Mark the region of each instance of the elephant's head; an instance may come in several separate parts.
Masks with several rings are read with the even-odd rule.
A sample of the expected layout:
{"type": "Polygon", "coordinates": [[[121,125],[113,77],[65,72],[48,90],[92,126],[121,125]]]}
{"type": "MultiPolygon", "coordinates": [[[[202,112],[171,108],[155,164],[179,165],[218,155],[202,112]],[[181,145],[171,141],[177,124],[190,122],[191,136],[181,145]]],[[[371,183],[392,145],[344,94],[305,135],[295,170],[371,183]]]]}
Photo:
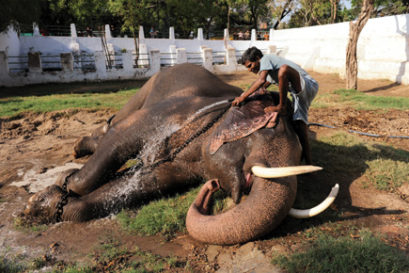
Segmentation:
{"type": "MultiPolygon", "coordinates": [[[[282,116],[279,120],[278,125],[273,128],[267,128],[259,129],[246,137],[224,144],[213,155],[207,148],[207,170],[214,178],[204,185],[188,212],[186,220],[187,229],[190,235],[200,241],[217,244],[233,244],[253,240],[270,232],[289,214],[301,218],[317,214],[329,206],[337,194],[337,187],[323,204],[312,210],[297,210],[291,209],[296,196],[297,184],[296,175],[322,169],[320,167],[308,166],[299,166],[301,154],[301,148],[297,137],[292,127],[292,123],[288,117],[282,116]],[[233,199],[237,205],[224,213],[216,215],[207,215],[208,205],[211,195],[220,187],[231,193],[233,199]],[[241,193],[250,190],[249,195],[239,204],[241,193]]],[[[208,148],[212,144],[206,144],[208,148]]]]}

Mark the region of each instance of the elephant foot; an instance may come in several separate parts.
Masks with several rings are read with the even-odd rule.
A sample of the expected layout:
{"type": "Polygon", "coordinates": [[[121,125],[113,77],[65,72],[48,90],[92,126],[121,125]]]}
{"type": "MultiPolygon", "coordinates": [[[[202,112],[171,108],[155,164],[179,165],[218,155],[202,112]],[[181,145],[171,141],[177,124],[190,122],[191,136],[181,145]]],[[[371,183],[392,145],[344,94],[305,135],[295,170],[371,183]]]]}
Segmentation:
{"type": "Polygon", "coordinates": [[[57,211],[57,205],[60,201],[64,193],[60,187],[56,185],[52,185],[39,192],[30,197],[24,211],[24,215],[28,218],[33,220],[33,222],[44,223],[49,223],[55,221],[55,215],[57,211]]]}
{"type": "Polygon", "coordinates": [[[74,145],[74,156],[75,158],[79,158],[88,155],[93,154],[96,149],[97,145],[97,142],[94,137],[91,137],[87,136],[78,140],[74,145]]]}
{"type": "Polygon", "coordinates": [[[62,172],[61,172],[56,181],[55,184],[56,185],[60,187],[62,189],[66,188],[67,191],[68,189],[68,182],[66,186],[64,186],[65,181],[72,175],[80,170],[77,168],[73,168],[71,169],[66,170],[62,172]]]}
{"type": "Polygon", "coordinates": [[[220,189],[220,185],[218,179],[213,179],[208,181],[202,186],[202,187],[197,196],[193,204],[197,208],[200,213],[204,214],[208,214],[209,208],[209,203],[212,195],[220,189]]]}

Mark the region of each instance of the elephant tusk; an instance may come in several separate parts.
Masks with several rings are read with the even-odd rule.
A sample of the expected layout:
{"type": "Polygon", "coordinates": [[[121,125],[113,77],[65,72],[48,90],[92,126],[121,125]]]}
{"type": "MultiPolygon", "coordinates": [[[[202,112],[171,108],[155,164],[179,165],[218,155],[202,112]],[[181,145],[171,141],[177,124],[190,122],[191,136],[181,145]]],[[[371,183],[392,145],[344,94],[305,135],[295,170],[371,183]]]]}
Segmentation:
{"type": "Polygon", "coordinates": [[[253,173],[254,174],[259,177],[264,178],[275,178],[291,176],[296,175],[313,172],[322,170],[323,168],[321,167],[309,165],[303,165],[305,166],[301,166],[281,167],[271,168],[259,166],[253,166],[251,169],[253,173]]]}
{"type": "Polygon", "coordinates": [[[319,214],[328,208],[334,201],[339,191],[339,184],[336,184],[332,189],[330,193],[326,199],[318,205],[317,206],[310,209],[303,210],[291,208],[289,212],[289,215],[295,218],[301,219],[305,218],[309,218],[315,216],[319,214]]]}

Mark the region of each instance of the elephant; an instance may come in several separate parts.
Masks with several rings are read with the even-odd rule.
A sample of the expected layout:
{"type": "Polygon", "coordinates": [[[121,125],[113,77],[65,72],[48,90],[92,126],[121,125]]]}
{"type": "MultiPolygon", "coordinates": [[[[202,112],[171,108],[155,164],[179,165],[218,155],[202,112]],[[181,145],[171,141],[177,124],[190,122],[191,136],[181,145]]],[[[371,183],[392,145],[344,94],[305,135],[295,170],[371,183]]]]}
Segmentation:
{"type": "Polygon", "coordinates": [[[297,217],[308,217],[324,211],[335,198],[337,191],[335,187],[324,202],[311,210],[292,210],[297,190],[297,174],[320,170],[314,166],[299,166],[301,158],[301,147],[289,115],[265,114],[263,108],[278,103],[278,95],[270,92],[266,94],[259,93],[250,98],[244,105],[231,107],[231,100],[243,92],[240,88],[229,85],[207,70],[199,66],[185,63],[164,69],[151,77],[120,111],[103,126],[77,142],[74,149],[77,157],[90,155],[83,167],[64,172],[55,184],[30,197],[24,212],[26,216],[43,221],[86,221],[115,213],[171,191],[186,189],[202,181],[206,181],[188,212],[186,219],[187,230],[192,237],[202,242],[224,245],[240,243],[256,239],[272,231],[289,213],[297,217]],[[213,192],[220,188],[230,195],[236,205],[228,211],[218,215],[208,215],[209,201],[213,192]],[[123,164],[134,158],[136,165],[126,168],[123,164]],[[245,199],[241,201],[243,194],[249,194],[245,199]]]}

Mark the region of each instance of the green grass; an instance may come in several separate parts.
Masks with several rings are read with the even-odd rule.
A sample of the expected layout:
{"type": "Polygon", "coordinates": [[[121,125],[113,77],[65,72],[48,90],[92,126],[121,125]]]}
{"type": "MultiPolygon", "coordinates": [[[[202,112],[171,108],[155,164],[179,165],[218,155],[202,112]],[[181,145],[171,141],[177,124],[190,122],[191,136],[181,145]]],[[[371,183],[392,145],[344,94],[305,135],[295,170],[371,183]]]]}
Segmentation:
{"type": "Polygon", "coordinates": [[[409,259],[404,253],[383,243],[381,239],[366,231],[362,231],[358,240],[345,236],[336,238],[326,234],[322,234],[315,240],[310,241],[304,245],[304,251],[293,254],[289,256],[279,255],[273,258],[272,262],[290,272],[318,273],[322,272],[331,273],[360,273],[375,272],[379,273],[386,272],[408,272],[409,268],[409,259]]]}
{"type": "Polygon", "coordinates": [[[134,217],[130,211],[123,211],[117,215],[117,219],[125,229],[135,232],[141,235],[150,235],[161,234],[170,238],[175,235],[175,233],[185,230],[185,219],[188,209],[195,198],[200,188],[198,187],[183,195],[177,195],[173,197],[159,199],[159,200],[152,201],[148,204],[142,207],[134,217]]]}
{"type": "Polygon", "coordinates": [[[394,148],[394,147],[376,142],[365,141],[357,136],[338,131],[331,135],[312,141],[312,153],[315,163],[320,166],[324,167],[324,172],[330,173],[331,177],[344,174],[352,177],[356,175],[357,177],[363,175],[366,180],[380,190],[394,191],[404,183],[409,183],[407,178],[409,174],[409,152],[404,150],[394,148]]]}
{"type": "Polygon", "coordinates": [[[4,98],[0,99],[0,117],[17,115],[19,113],[28,111],[37,112],[44,112],[71,109],[101,109],[106,108],[119,109],[140,89],[132,89],[128,90],[120,91],[113,93],[92,93],[70,94],[39,96],[19,97],[4,98]]]}
{"type": "Polygon", "coordinates": [[[389,109],[405,110],[409,109],[409,98],[401,97],[372,96],[356,90],[351,90],[342,89],[332,92],[335,94],[339,95],[339,102],[352,104],[355,108],[360,109],[366,110],[389,109]]]}
{"type": "MultiPolygon", "coordinates": [[[[118,214],[117,218],[122,227],[132,232],[135,232],[140,235],[155,235],[160,234],[169,239],[174,237],[177,232],[186,232],[185,220],[188,209],[193,202],[201,186],[200,186],[182,194],[171,197],[167,197],[152,201],[148,204],[142,207],[136,214],[129,210],[124,210],[118,214]]],[[[214,194],[213,203],[213,213],[220,212],[228,206],[229,200],[223,191],[219,191],[214,194]]]]}

